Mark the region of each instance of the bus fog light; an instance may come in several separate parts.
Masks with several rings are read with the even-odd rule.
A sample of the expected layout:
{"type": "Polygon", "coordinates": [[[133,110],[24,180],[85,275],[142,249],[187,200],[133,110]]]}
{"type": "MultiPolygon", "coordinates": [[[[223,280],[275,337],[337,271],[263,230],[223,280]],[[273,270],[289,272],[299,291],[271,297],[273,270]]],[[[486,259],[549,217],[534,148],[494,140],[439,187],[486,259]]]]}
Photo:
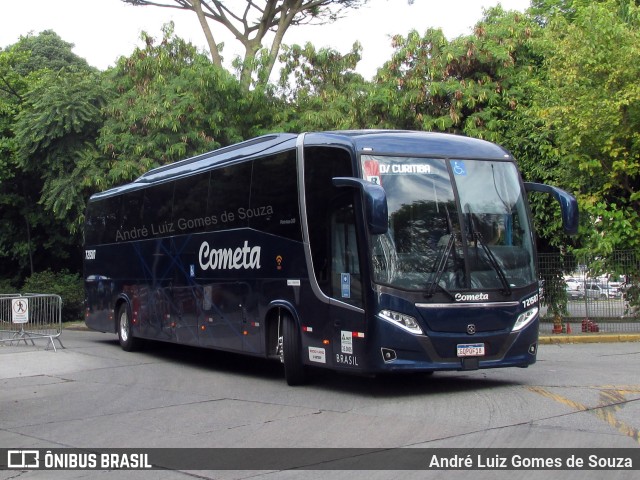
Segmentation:
{"type": "Polygon", "coordinates": [[[383,359],[385,363],[391,362],[397,359],[397,355],[396,353],[393,349],[385,348],[381,348],[381,351],[383,359]]]}
{"type": "Polygon", "coordinates": [[[414,317],[396,312],[388,310],[383,310],[379,313],[381,318],[410,332],[416,334],[422,334],[423,332],[421,328],[414,317]]]}
{"type": "Polygon", "coordinates": [[[517,319],[511,331],[519,331],[531,323],[536,317],[538,313],[538,306],[531,309],[520,314],[517,319]]]}

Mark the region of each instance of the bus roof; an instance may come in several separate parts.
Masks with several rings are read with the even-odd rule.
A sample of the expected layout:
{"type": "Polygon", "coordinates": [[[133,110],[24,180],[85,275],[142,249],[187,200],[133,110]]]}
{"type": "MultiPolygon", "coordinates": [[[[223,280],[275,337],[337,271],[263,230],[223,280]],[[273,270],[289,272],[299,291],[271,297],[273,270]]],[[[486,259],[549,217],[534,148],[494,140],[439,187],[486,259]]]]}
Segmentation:
{"type": "MultiPolygon", "coordinates": [[[[435,156],[445,158],[467,158],[512,160],[509,152],[497,145],[487,141],[446,133],[393,130],[346,130],[342,131],[312,132],[305,134],[305,147],[314,146],[335,146],[342,147],[356,153],[398,155],[435,156]]],[[[295,148],[298,135],[291,133],[276,133],[265,135],[166,165],[152,169],[130,183],[93,195],[92,199],[102,198],[137,189],[173,178],[185,176],[217,166],[221,166],[241,160],[295,148]]]]}
{"type": "Polygon", "coordinates": [[[257,155],[267,151],[275,147],[281,147],[278,149],[287,149],[282,147],[281,143],[291,143],[294,147],[295,134],[280,133],[265,135],[209,152],[177,162],[152,169],[138,178],[133,182],[144,182],[146,183],[170,177],[178,176],[183,174],[205,169],[213,165],[224,164],[240,159],[257,155]]]}
{"type": "Polygon", "coordinates": [[[465,136],[445,133],[396,130],[347,130],[341,131],[308,133],[305,139],[305,145],[314,144],[335,144],[340,137],[347,143],[352,145],[357,153],[433,156],[447,158],[501,159],[512,160],[511,154],[502,147],[490,142],[465,136]]]}

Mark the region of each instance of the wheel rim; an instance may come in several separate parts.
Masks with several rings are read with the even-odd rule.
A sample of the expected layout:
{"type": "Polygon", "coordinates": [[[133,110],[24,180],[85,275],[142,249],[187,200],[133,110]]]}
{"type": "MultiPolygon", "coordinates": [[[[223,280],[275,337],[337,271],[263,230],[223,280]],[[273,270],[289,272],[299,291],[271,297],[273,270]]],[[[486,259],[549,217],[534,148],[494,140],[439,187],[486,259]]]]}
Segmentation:
{"type": "Polygon", "coordinates": [[[280,363],[284,364],[284,355],[283,340],[283,336],[279,336],[278,338],[277,351],[280,361],[280,363]]]}
{"type": "Polygon", "coordinates": [[[123,311],[120,316],[120,334],[122,341],[126,342],[128,339],[129,334],[128,332],[129,326],[128,321],[128,317],[125,311],[123,311]]]}

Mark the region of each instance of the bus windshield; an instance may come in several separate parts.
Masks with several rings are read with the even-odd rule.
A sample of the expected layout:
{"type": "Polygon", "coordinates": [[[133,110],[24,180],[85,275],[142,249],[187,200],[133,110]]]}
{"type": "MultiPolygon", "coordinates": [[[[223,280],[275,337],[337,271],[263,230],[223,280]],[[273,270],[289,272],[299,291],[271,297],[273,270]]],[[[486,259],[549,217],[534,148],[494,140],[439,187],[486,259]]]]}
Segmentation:
{"type": "Polygon", "coordinates": [[[476,160],[449,160],[432,158],[362,155],[363,178],[382,186],[386,192],[389,214],[389,227],[386,234],[372,236],[371,243],[374,282],[408,290],[420,290],[432,294],[438,291],[499,290],[509,294],[512,288],[524,287],[535,282],[533,244],[523,192],[515,164],[506,161],[476,160]]]}

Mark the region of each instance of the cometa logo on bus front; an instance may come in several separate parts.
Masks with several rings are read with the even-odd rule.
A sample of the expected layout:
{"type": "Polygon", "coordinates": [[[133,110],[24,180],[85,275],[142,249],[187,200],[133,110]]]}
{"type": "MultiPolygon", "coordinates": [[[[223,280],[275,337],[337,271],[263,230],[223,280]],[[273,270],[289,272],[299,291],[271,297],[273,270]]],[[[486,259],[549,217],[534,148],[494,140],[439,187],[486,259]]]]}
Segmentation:
{"type": "Polygon", "coordinates": [[[455,302],[461,302],[465,301],[469,302],[480,301],[486,301],[490,298],[487,293],[481,293],[467,294],[455,293],[455,302]]]}
{"type": "Polygon", "coordinates": [[[261,246],[249,247],[248,241],[244,241],[244,245],[236,248],[225,248],[217,249],[210,247],[209,243],[205,241],[201,245],[199,251],[199,263],[202,270],[207,270],[256,269],[261,269],[260,258],[261,246]]]}

